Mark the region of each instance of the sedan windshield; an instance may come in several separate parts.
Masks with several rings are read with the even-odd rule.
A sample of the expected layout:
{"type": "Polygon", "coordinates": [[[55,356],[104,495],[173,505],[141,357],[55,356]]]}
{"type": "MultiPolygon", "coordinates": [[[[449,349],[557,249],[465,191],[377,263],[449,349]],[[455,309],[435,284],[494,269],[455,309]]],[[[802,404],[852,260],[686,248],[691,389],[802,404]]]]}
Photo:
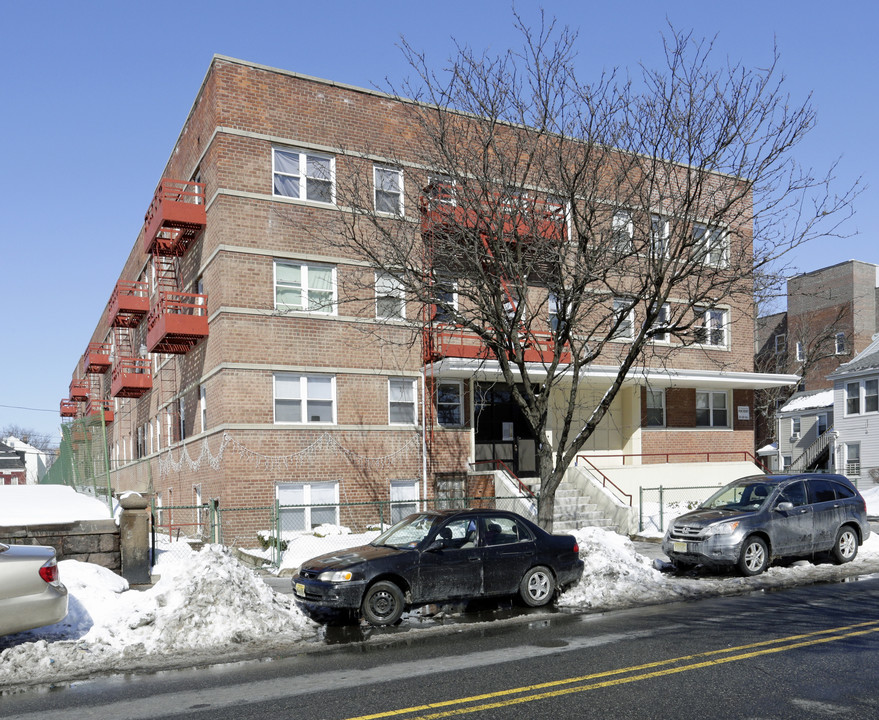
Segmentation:
{"type": "Polygon", "coordinates": [[[757,510],[765,503],[772,491],[772,487],[758,480],[750,480],[746,481],[738,481],[726,486],[717,492],[699,506],[703,509],[714,509],[740,511],[747,510],[757,510]]]}
{"type": "Polygon", "coordinates": [[[407,547],[415,547],[425,539],[434,525],[440,519],[435,515],[416,514],[408,517],[396,524],[372,541],[371,545],[382,546],[388,546],[400,548],[407,547]]]}

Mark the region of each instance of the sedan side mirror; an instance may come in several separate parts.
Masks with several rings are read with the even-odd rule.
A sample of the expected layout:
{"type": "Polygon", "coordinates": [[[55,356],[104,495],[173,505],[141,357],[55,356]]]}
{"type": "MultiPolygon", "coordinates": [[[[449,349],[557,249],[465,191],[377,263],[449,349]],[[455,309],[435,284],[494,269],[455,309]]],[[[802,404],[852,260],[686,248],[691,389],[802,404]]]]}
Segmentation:
{"type": "Polygon", "coordinates": [[[794,506],[791,502],[784,501],[778,503],[775,509],[778,511],[788,511],[792,510],[794,506]]]}
{"type": "Polygon", "coordinates": [[[446,547],[445,541],[442,539],[436,539],[432,542],[425,548],[425,552],[436,552],[441,550],[446,547]]]}

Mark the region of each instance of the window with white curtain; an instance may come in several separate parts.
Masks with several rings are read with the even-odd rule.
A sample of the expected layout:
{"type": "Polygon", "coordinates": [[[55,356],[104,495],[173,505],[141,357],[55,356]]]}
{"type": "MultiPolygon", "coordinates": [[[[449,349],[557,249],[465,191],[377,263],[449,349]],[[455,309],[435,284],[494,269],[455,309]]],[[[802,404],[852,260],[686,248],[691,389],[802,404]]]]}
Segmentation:
{"type": "Polygon", "coordinates": [[[274,420],[275,424],[294,423],[308,423],[331,424],[335,422],[335,380],[334,376],[304,375],[289,373],[275,373],[274,378],[274,420]]]}
{"type": "Polygon", "coordinates": [[[417,512],[418,508],[419,494],[419,484],[417,480],[397,480],[391,482],[390,492],[391,508],[391,515],[390,520],[391,524],[397,523],[408,515],[417,512]]]}
{"type": "Polygon", "coordinates": [[[416,380],[408,378],[390,378],[388,391],[389,399],[389,424],[399,424],[414,425],[416,421],[416,380]]]}
{"type": "Polygon", "coordinates": [[[310,531],[322,524],[339,525],[339,495],[338,482],[314,482],[310,483],[281,483],[276,486],[276,494],[279,505],[279,519],[281,532],[310,531]]]}
{"type": "Polygon", "coordinates": [[[334,186],[335,162],[333,156],[291,149],[273,148],[273,195],[324,203],[334,203],[334,186]]]}
{"type": "Polygon", "coordinates": [[[401,169],[375,165],[374,170],[374,178],[375,206],[376,212],[397,215],[403,215],[403,174],[401,169]]]}
{"type": "Polygon", "coordinates": [[[293,262],[276,260],[274,264],[275,282],[275,308],[281,310],[299,310],[322,313],[334,314],[336,309],[336,287],[335,270],[334,266],[310,265],[293,262]]]}

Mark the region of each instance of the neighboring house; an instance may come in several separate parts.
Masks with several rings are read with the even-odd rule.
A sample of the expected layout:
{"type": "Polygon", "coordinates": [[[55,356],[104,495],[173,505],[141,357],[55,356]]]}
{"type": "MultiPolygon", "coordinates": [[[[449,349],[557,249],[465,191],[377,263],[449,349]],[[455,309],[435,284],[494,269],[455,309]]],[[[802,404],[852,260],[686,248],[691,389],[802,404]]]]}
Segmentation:
{"type": "Polygon", "coordinates": [[[836,440],[836,467],[863,487],[865,483],[879,483],[879,334],[875,334],[872,342],[864,351],[829,375],[833,388],[836,440]]]}
{"type": "Polygon", "coordinates": [[[832,469],[834,464],[833,451],[833,390],[818,390],[809,392],[798,392],[776,413],[777,433],[776,456],[770,469],[787,472],[800,472],[832,469]]]}
{"type": "Polygon", "coordinates": [[[49,455],[24,441],[19,439],[14,436],[8,436],[3,442],[13,449],[22,453],[26,468],[26,484],[37,484],[46,472],[49,466],[49,455]]]}
{"type": "Polygon", "coordinates": [[[26,468],[22,451],[18,451],[9,446],[4,443],[0,443],[0,485],[26,485],[26,468]]]}
{"type": "Polygon", "coordinates": [[[850,260],[835,265],[789,278],[787,284],[787,307],[785,311],[757,318],[755,341],[755,369],[760,372],[792,373],[800,376],[800,383],[795,387],[772,389],[758,392],[756,399],[756,447],[783,439],[776,436],[775,412],[787,402],[792,392],[808,392],[832,388],[828,375],[868,346],[874,333],[879,332],[879,265],[855,260],[850,260]]]}
{"type": "MultiPolygon", "coordinates": [[[[284,520],[285,529],[309,529],[321,523],[356,525],[360,518],[343,503],[393,502],[391,517],[414,510],[422,499],[435,497],[449,475],[467,476],[475,464],[501,460],[522,477],[535,475],[535,445],[496,363],[478,356],[478,346],[436,335],[412,346],[410,324],[423,314],[395,285],[325,238],[344,207],[336,204],[336,183],[370,183],[378,211],[417,222],[424,203],[406,203],[402,185],[434,189],[433,202],[442,203],[451,192],[422,163],[405,101],[380,93],[216,55],[170,156],[141,232],[117,280],[105,278],[111,297],[76,368],[60,411],[64,418],[97,417],[110,454],[114,489],[151,491],[163,507],[217,502],[222,508],[297,505],[284,520]],[[342,301],[374,278],[375,298],[358,304],[342,301]]],[[[666,459],[745,458],[754,452],[754,389],[791,383],[792,377],[753,372],[751,305],[728,303],[704,312],[704,343],[678,349],[670,339],[660,349],[677,350],[670,361],[658,351],[625,384],[582,452],[629,459],[629,465],[666,459]]],[[[601,398],[614,367],[589,367],[581,381],[582,393],[601,398]]],[[[458,302],[452,280],[443,301],[458,302]]],[[[634,313],[625,331],[638,326],[634,313]]]]}

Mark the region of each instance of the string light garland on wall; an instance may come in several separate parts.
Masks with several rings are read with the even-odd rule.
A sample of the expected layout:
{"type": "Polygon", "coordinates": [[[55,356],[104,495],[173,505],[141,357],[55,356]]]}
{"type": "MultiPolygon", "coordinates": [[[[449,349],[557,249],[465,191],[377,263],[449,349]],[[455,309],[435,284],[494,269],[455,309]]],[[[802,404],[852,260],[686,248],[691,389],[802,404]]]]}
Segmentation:
{"type": "Polygon", "coordinates": [[[253,465],[255,469],[270,471],[277,470],[288,470],[292,467],[300,467],[319,453],[335,453],[344,457],[361,469],[385,468],[394,465],[403,456],[408,454],[414,449],[420,452],[421,440],[419,434],[413,434],[400,448],[384,456],[370,457],[356,452],[342,445],[336,437],[329,433],[324,433],[308,446],[294,453],[283,455],[268,455],[251,450],[224,431],[220,445],[216,453],[211,452],[207,438],[202,441],[200,454],[193,459],[186,444],[182,445],[179,457],[175,460],[171,449],[159,457],[158,466],[160,478],[179,471],[185,467],[191,471],[197,471],[206,465],[214,470],[218,470],[228,449],[253,465]]]}

